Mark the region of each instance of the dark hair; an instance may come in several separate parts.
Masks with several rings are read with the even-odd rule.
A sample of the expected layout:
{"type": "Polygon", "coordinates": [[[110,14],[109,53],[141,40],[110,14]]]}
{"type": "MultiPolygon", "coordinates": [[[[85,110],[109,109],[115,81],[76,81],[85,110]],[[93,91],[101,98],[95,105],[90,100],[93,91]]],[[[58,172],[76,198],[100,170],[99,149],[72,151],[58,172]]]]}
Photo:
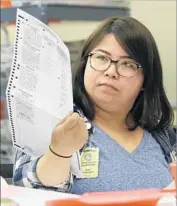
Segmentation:
{"type": "Polygon", "coordinates": [[[112,33],[116,39],[122,47],[133,59],[141,64],[143,69],[144,78],[144,82],[143,86],[144,90],[139,94],[134,104],[127,117],[131,114],[134,120],[136,125],[129,129],[135,129],[139,125],[146,130],[151,131],[167,128],[172,125],[173,119],[173,111],[165,93],[163,85],[162,68],[158,50],[154,39],[149,30],[145,26],[135,19],[130,17],[112,17],[107,19],[93,32],[85,43],[80,56],[78,60],[77,67],[77,72],[74,80],[73,91],[74,99],[74,103],[82,110],[84,114],[89,120],[93,120],[95,116],[94,104],[89,96],[86,91],[84,84],[84,76],[85,68],[87,60],[87,56],[104,37],[106,35],[112,33]]]}

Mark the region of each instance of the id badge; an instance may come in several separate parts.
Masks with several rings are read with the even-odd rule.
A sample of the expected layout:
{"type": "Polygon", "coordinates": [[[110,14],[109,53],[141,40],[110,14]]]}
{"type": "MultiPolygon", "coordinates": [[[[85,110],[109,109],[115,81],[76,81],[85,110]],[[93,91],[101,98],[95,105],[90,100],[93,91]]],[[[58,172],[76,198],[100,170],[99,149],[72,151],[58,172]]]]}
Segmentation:
{"type": "Polygon", "coordinates": [[[87,149],[86,147],[82,153],[81,158],[81,165],[83,174],[83,178],[94,178],[98,177],[99,163],[99,148],[90,148],[88,147],[87,149]]]}

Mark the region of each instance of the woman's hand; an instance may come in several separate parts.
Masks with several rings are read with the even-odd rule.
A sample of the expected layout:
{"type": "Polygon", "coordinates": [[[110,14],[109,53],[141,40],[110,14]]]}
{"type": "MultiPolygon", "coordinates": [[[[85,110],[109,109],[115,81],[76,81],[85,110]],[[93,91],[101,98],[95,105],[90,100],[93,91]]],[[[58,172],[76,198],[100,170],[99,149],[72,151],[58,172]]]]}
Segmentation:
{"type": "Polygon", "coordinates": [[[84,123],[84,118],[78,115],[80,114],[77,113],[73,113],[69,115],[65,118],[65,119],[56,126],[52,133],[51,143],[50,145],[53,151],[59,154],[59,155],[68,156],[72,155],[75,152],[83,147],[83,146],[86,142],[88,138],[88,133],[85,122],[84,123]]]}

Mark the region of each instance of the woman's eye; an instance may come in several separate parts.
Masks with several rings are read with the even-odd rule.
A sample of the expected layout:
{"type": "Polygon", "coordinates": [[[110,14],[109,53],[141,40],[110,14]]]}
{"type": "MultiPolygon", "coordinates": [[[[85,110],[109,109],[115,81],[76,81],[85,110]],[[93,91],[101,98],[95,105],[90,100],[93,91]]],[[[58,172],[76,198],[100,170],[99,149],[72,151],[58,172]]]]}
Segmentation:
{"type": "Polygon", "coordinates": [[[102,55],[99,55],[95,58],[103,61],[107,61],[108,59],[108,58],[102,55]]]}
{"type": "Polygon", "coordinates": [[[124,62],[121,64],[127,67],[134,68],[137,66],[133,63],[129,62],[124,62]]]}
{"type": "Polygon", "coordinates": [[[123,62],[123,65],[127,66],[131,66],[129,62],[123,62]]]}

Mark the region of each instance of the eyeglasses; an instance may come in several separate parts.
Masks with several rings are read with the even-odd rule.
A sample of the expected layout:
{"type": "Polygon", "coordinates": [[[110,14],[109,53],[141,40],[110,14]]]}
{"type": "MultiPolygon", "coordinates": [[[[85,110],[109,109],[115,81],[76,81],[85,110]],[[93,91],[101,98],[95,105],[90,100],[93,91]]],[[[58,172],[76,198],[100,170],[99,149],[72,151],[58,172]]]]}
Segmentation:
{"type": "Polygon", "coordinates": [[[122,59],[115,61],[113,60],[109,57],[103,54],[97,53],[91,53],[88,55],[90,58],[90,65],[94,70],[99,71],[106,71],[111,65],[113,62],[116,66],[117,72],[120,76],[126,77],[130,77],[128,78],[135,76],[136,73],[141,66],[139,63],[136,63],[126,59],[122,59]]]}

